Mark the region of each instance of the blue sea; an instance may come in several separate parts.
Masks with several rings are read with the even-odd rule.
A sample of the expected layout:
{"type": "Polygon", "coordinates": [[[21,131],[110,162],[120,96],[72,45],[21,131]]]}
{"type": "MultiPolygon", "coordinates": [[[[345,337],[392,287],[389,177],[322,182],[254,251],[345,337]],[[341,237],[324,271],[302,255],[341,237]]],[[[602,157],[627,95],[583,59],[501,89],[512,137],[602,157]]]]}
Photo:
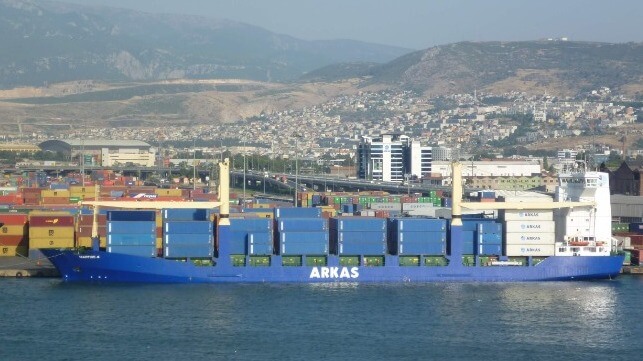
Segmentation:
{"type": "Polygon", "coordinates": [[[611,281],[490,284],[340,284],[320,285],[298,284],[212,285],[85,285],[65,284],[56,279],[0,279],[0,360],[384,360],[641,360],[643,353],[643,277],[623,276],[611,281]]]}

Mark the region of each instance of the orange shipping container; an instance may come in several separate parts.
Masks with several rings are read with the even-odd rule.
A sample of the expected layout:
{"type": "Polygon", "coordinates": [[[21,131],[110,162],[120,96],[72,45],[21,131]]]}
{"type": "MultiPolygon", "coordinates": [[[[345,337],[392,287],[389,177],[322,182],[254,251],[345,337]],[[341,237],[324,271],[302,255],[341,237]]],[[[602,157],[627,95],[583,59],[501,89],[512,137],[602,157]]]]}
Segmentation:
{"type": "Polygon", "coordinates": [[[21,225],[26,224],[28,220],[28,216],[27,214],[19,213],[2,213],[4,214],[0,214],[0,223],[7,225],[21,225]]]}
{"type": "Polygon", "coordinates": [[[28,237],[25,235],[0,235],[0,246],[28,246],[28,237]]]}
{"type": "Polygon", "coordinates": [[[70,198],[50,197],[43,197],[42,200],[42,204],[44,205],[55,204],[53,205],[62,204],[70,204],[69,199],[70,198]]]}

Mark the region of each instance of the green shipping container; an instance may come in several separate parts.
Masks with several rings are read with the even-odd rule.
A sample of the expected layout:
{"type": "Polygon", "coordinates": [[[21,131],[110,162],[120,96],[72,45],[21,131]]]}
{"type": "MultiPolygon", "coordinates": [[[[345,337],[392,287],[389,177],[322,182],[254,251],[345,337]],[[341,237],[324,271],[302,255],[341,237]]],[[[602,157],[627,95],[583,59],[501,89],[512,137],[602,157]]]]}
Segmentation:
{"type": "Polygon", "coordinates": [[[270,266],[270,256],[250,256],[249,261],[249,265],[255,267],[265,267],[270,266]]]}
{"type": "Polygon", "coordinates": [[[399,259],[399,265],[402,266],[419,266],[420,264],[420,257],[418,256],[400,256],[399,259]]]}
{"type": "Polygon", "coordinates": [[[625,250],[624,252],[623,250],[625,257],[623,262],[623,266],[624,265],[628,266],[631,265],[631,251],[627,250],[625,250]]]}
{"type": "Polygon", "coordinates": [[[241,267],[245,266],[245,255],[232,255],[230,256],[232,265],[235,266],[241,267]]]}
{"type": "Polygon", "coordinates": [[[300,256],[282,256],[282,265],[285,266],[301,266],[302,264],[302,257],[300,256]]]}
{"type": "Polygon", "coordinates": [[[364,259],[364,265],[367,266],[373,266],[377,267],[380,266],[384,266],[384,256],[365,256],[364,259]]]}
{"type": "Polygon", "coordinates": [[[465,266],[475,266],[475,257],[472,255],[463,255],[462,258],[462,264],[465,266]]]}
{"type": "Polygon", "coordinates": [[[308,256],[307,254],[306,259],[306,266],[312,267],[321,266],[326,266],[327,262],[327,260],[326,256],[308,256]]]}
{"type": "Polygon", "coordinates": [[[354,266],[359,266],[360,264],[359,256],[340,256],[339,261],[340,265],[345,267],[354,266]]]}
{"type": "Polygon", "coordinates": [[[447,259],[442,256],[433,256],[429,257],[425,257],[424,261],[424,265],[427,266],[445,266],[449,265],[447,259]]]}

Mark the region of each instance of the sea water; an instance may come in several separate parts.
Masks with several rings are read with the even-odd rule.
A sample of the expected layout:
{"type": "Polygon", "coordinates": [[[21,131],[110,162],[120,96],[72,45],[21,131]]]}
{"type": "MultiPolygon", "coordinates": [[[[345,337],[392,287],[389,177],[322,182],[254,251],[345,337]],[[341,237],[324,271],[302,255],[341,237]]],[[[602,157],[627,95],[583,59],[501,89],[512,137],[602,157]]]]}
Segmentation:
{"type": "Polygon", "coordinates": [[[0,279],[0,360],[363,360],[639,360],[643,354],[643,277],[623,276],[614,280],[582,282],[512,283],[346,284],[132,285],[66,284],[57,279],[0,279]]]}

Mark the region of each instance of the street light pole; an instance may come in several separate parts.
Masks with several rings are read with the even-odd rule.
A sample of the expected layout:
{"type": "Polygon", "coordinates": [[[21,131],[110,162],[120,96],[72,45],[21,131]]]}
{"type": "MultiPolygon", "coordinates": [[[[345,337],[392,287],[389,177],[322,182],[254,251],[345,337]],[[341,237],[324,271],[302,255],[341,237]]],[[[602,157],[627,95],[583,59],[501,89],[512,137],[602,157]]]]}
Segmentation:
{"type": "Polygon", "coordinates": [[[196,139],[194,139],[193,142],[193,190],[196,190],[196,139]]]}

